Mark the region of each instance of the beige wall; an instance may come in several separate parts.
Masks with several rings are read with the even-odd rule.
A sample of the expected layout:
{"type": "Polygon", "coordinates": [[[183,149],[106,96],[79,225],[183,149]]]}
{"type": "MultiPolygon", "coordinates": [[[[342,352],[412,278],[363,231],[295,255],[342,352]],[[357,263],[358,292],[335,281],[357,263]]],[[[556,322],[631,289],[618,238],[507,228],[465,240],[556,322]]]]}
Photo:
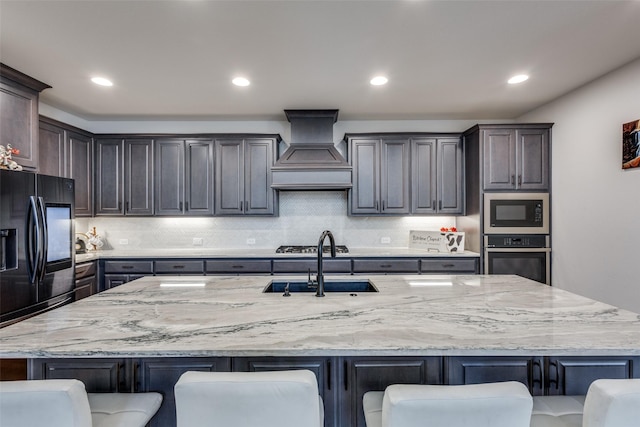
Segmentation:
{"type": "Polygon", "coordinates": [[[621,146],[622,124],[640,118],[640,59],[520,118],[524,122],[554,122],[552,141],[552,169],[553,197],[552,216],[553,238],[552,246],[553,284],[561,288],[640,313],[640,169],[621,170],[622,150],[621,146]]]}

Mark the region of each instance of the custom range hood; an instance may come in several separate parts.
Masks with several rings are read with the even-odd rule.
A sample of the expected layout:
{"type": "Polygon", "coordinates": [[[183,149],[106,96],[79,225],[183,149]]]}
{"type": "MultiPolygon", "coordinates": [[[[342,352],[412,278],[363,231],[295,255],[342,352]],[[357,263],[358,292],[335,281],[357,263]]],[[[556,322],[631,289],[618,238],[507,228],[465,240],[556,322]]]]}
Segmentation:
{"type": "Polygon", "coordinates": [[[286,117],[291,124],[291,141],[289,146],[280,157],[272,168],[272,187],[281,190],[339,190],[352,188],[352,168],[336,148],[333,143],[333,125],[337,120],[338,110],[285,110],[286,117]]]}

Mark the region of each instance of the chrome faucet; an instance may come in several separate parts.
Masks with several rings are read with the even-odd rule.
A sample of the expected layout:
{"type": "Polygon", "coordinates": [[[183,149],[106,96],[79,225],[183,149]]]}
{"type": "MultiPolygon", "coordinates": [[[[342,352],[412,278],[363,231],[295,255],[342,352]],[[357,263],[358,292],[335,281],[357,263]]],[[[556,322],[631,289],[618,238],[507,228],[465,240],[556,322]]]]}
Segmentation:
{"type": "Polygon", "coordinates": [[[331,257],[336,257],[336,249],[334,237],[332,233],[328,230],[324,230],[321,235],[318,242],[317,253],[318,258],[317,275],[316,281],[317,285],[316,292],[316,297],[324,297],[324,286],[323,263],[323,248],[326,237],[329,237],[330,244],[331,250],[331,257]]]}

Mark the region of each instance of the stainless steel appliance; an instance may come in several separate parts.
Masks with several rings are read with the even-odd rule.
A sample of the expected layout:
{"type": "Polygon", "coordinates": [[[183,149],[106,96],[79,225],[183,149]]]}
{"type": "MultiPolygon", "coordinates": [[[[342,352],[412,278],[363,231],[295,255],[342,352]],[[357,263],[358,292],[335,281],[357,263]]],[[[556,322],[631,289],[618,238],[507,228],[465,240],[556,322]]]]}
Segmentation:
{"type": "Polygon", "coordinates": [[[53,308],[71,301],[73,297],[74,283],[74,180],[23,172],[0,170],[0,255],[0,326],[4,326],[43,311],[53,308]]]}
{"type": "Polygon", "coordinates": [[[546,284],[551,286],[550,267],[550,256],[551,252],[548,235],[537,235],[524,234],[520,235],[485,235],[484,240],[485,253],[484,258],[485,266],[484,270],[485,274],[514,274],[546,284]]]}
{"type": "Polygon", "coordinates": [[[520,192],[516,193],[484,193],[484,234],[550,234],[549,193],[531,193],[520,192]]]}

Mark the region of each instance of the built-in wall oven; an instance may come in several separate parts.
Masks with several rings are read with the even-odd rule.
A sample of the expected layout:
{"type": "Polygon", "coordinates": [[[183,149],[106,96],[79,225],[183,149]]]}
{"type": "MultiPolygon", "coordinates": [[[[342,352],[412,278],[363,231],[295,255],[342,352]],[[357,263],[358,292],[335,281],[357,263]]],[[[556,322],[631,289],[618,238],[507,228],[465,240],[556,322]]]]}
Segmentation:
{"type": "Polygon", "coordinates": [[[524,234],[520,235],[484,235],[484,246],[485,250],[484,259],[485,274],[514,274],[546,284],[551,285],[550,268],[550,257],[551,251],[549,243],[549,235],[537,235],[524,234]]]}

